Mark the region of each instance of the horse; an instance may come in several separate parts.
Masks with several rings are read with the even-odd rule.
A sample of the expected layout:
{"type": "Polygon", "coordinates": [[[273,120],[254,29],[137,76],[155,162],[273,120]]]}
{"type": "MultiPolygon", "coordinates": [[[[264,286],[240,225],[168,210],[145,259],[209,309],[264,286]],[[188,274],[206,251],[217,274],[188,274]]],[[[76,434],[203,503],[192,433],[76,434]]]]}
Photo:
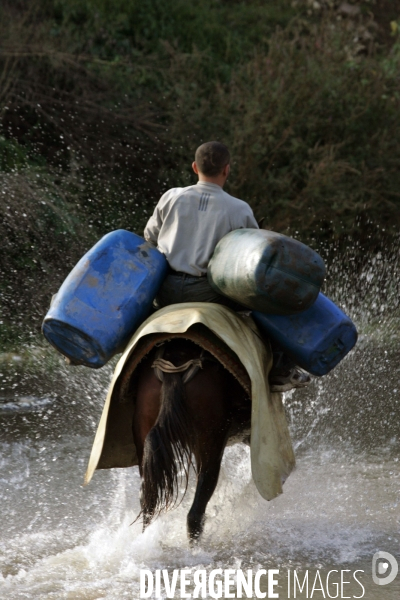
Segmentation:
{"type": "Polygon", "coordinates": [[[268,376],[273,357],[250,317],[239,314],[219,304],[199,302],[168,306],[159,310],[147,320],[131,338],[115,369],[95,437],[85,476],[85,485],[89,483],[96,469],[123,468],[138,465],[141,477],[140,502],[144,530],[160,513],[176,506],[181,477],[187,491],[189,470],[193,466],[197,475],[195,496],[187,517],[187,529],[190,542],[194,544],[203,531],[206,507],[216,487],[225,445],[239,441],[249,442],[252,477],[258,491],[264,500],[271,500],[282,493],[282,486],[296,463],[280,393],[269,393],[268,376]]]}
{"type": "Polygon", "coordinates": [[[135,416],[132,426],[132,433],[137,452],[141,479],[140,501],[143,530],[162,512],[170,509],[177,504],[179,480],[183,477],[185,494],[188,486],[189,468],[193,466],[197,476],[197,483],[193,502],[187,516],[187,531],[190,543],[195,543],[203,532],[206,507],[217,485],[223,453],[228,440],[244,441],[250,430],[251,402],[246,391],[239,382],[217,359],[189,339],[175,338],[152,350],[141,362],[135,374],[135,416]]]}

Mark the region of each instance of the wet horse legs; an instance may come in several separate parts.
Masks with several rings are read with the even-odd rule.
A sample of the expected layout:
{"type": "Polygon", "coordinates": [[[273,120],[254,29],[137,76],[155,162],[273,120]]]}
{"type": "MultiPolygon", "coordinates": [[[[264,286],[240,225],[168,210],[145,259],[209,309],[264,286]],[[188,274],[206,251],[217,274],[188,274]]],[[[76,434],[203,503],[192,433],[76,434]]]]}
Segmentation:
{"type": "MultiPolygon", "coordinates": [[[[140,473],[142,477],[141,506],[145,528],[159,511],[167,509],[173,504],[174,491],[177,487],[179,474],[175,462],[176,453],[181,451],[182,462],[184,457],[194,456],[197,469],[197,483],[195,497],[187,518],[187,529],[190,541],[195,541],[202,533],[206,507],[217,485],[221,462],[232,420],[232,402],[238,385],[227,371],[214,362],[206,362],[196,376],[183,387],[179,376],[177,381],[173,383],[171,374],[165,374],[163,388],[157,379],[151,366],[153,358],[149,356],[142,364],[137,388],[133,434],[138,456],[140,473]]],[[[195,346],[188,355],[189,359],[198,355],[198,350],[195,346]]]]}
{"type": "Polygon", "coordinates": [[[197,483],[195,495],[193,503],[187,517],[187,531],[190,541],[193,542],[199,538],[203,530],[205,518],[205,511],[208,503],[216,487],[218,480],[223,451],[226,442],[225,438],[221,450],[212,456],[208,456],[209,460],[204,461],[200,461],[200,467],[198,471],[197,483]]]}
{"type": "Polygon", "coordinates": [[[197,483],[194,500],[187,518],[187,530],[189,538],[192,542],[198,539],[203,531],[206,507],[215,490],[218,480],[223,453],[227,441],[231,420],[230,400],[229,395],[230,390],[227,384],[227,373],[211,364],[208,369],[198,374],[194,381],[188,384],[187,396],[192,414],[196,415],[196,444],[194,453],[197,469],[197,483]],[[210,390],[210,380],[214,382],[210,390]]]}

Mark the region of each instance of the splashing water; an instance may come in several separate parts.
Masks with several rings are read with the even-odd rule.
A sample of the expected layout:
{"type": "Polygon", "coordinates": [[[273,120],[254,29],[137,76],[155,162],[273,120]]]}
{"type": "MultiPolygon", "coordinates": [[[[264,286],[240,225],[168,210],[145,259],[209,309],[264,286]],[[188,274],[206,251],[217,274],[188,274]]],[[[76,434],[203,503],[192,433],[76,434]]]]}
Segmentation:
{"type": "MultiPolygon", "coordinates": [[[[142,534],[140,522],[130,526],[139,511],[139,477],[137,468],[97,472],[89,487],[82,488],[83,477],[112,369],[110,365],[96,373],[80,367],[73,370],[57,364],[56,375],[47,385],[28,377],[17,385],[6,382],[0,396],[1,443],[0,464],[2,527],[0,546],[0,597],[5,599],[88,600],[139,599],[139,574],[141,569],[188,569],[193,573],[198,569],[279,569],[279,598],[289,598],[286,581],[288,570],[324,574],[333,569],[364,570],[361,578],[367,599],[397,600],[400,593],[400,576],[387,586],[375,586],[371,576],[372,555],[380,549],[400,559],[400,354],[398,289],[399,249],[395,248],[386,256],[380,255],[354,260],[351,251],[332,262],[326,293],[354,319],[360,331],[360,341],[355,350],[328,376],[314,380],[310,388],[287,394],[285,400],[298,465],[285,484],[284,494],[268,504],[259,496],[252,481],[248,448],[240,444],[226,449],[219,484],[209,504],[205,532],[200,544],[192,550],[187,543],[185,521],[196,484],[193,477],[187,495],[180,507],[160,518],[142,534]]],[[[343,596],[361,596],[361,586],[347,585],[343,596]]],[[[324,598],[322,591],[315,591],[312,598],[324,598]]]]}

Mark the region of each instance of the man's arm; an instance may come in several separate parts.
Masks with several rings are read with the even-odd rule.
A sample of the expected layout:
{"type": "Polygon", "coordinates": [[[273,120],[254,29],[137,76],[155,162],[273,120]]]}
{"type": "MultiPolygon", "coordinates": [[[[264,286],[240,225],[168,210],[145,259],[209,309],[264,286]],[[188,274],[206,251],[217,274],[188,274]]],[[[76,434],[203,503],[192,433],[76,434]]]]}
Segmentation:
{"type": "Polygon", "coordinates": [[[250,228],[259,229],[259,226],[255,218],[252,210],[247,203],[242,201],[239,211],[235,211],[234,225],[233,229],[250,228]]]}
{"type": "Polygon", "coordinates": [[[247,220],[247,225],[244,227],[248,228],[252,228],[259,229],[259,225],[254,216],[253,212],[251,210],[251,214],[248,215],[247,220]]]}
{"type": "Polygon", "coordinates": [[[157,246],[158,238],[160,230],[162,223],[162,218],[159,206],[160,203],[158,203],[154,210],[153,214],[150,218],[144,230],[144,236],[145,240],[157,246]]]}

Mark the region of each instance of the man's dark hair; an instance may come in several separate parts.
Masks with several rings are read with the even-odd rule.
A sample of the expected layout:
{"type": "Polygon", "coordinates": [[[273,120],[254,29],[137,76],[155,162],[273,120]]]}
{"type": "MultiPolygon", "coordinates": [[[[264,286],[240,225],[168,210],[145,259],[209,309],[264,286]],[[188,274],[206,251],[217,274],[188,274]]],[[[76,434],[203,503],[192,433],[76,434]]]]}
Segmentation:
{"type": "Polygon", "coordinates": [[[223,171],[224,167],[230,163],[230,155],[227,147],[220,142],[212,141],[203,144],[197,148],[195,155],[195,160],[198,170],[203,174],[210,177],[217,176],[223,171]]]}

